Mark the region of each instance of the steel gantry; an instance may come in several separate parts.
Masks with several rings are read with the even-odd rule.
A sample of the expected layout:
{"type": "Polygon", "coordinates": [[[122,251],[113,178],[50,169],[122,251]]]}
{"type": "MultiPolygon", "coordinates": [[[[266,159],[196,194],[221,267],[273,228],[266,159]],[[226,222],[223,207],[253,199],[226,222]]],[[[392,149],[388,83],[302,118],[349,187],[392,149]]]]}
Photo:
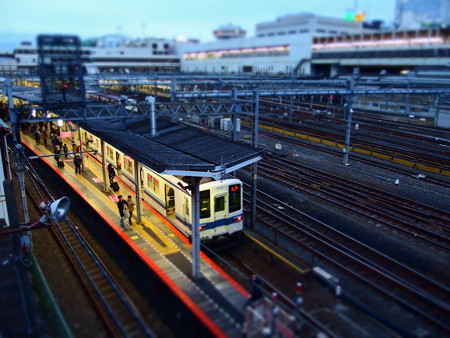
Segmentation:
{"type": "MultiPolygon", "coordinates": [[[[358,97],[375,95],[394,96],[402,95],[406,97],[405,108],[412,95],[433,96],[432,105],[438,115],[440,98],[450,96],[450,81],[433,86],[431,81],[412,82],[410,78],[364,78],[355,74],[339,80],[306,80],[302,79],[232,76],[199,76],[195,75],[161,76],[157,78],[149,78],[146,74],[134,78],[130,76],[100,77],[87,76],[85,81],[87,85],[116,86],[120,84],[135,85],[160,81],[171,84],[171,101],[158,100],[158,98],[139,101],[135,104],[121,103],[105,105],[90,101],[81,106],[69,104],[55,105],[51,112],[43,108],[37,89],[31,88],[14,93],[13,86],[7,86],[8,93],[13,92],[13,96],[29,103],[13,109],[22,123],[48,122],[61,120],[74,122],[88,120],[122,119],[124,130],[128,118],[138,115],[149,118],[152,130],[156,133],[155,116],[168,116],[175,122],[195,115],[199,117],[221,117],[225,115],[232,116],[234,126],[238,116],[247,116],[252,118],[260,112],[255,110],[254,98],[276,97],[281,98],[285,97],[290,98],[289,121],[292,121],[292,112],[293,98],[337,95],[345,99],[346,138],[344,152],[344,164],[348,164],[351,125],[352,121],[353,104],[358,97]]],[[[80,100],[67,94],[67,102],[80,100]]],[[[257,144],[257,132],[253,132],[253,143],[257,144]]],[[[231,135],[236,141],[236,132],[231,135]]]]}
{"type": "MultiPolygon", "coordinates": [[[[353,109],[352,105],[356,98],[362,95],[423,95],[434,95],[434,105],[439,107],[439,97],[450,95],[450,86],[428,87],[418,88],[414,85],[401,83],[396,88],[391,85],[387,89],[381,81],[362,81],[353,75],[345,79],[328,81],[324,80],[269,79],[221,78],[184,77],[171,80],[171,101],[158,101],[156,97],[149,96],[145,99],[132,104],[125,102],[107,105],[90,102],[81,105],[72,103],[80,100],[69,93],[64,97],[64,104],[54,104],[51,111],[44,108],[38,93],[30,89],[15,92],[10,79],[7,79],[6,90],[8,94],[10,120],[15,141],[21,140],[18,134],[18,124],[23,123],[50,122],[60,120],[78,123],[77,121],[118,119],[122,119],[122,129],[126,130],[126,120],[136,116],[148,117],[152,138],[158,134],[155,116],[169,116],[174,122],[193,115],[220,117],[224,115],[232,115],[234,127],[238,116],[249,116],[252,121],[252,145],[256,150],[259,146],[258,141],[259,109],[260,97],[288,97],[292,106],[294,97],[305,97],[338,95],[345,99],[346,132],[344,154],[344,164],[348,164],[348,159],[353,109]],[[25,103],[17,107],[13,105],[13,96],[25,103]]],[[[251,226],[256,222],[257,161],[252,163],[252,195],[251,226]]],[[[199,278],[199,266],[198,262],[199,252],[198,238],[194,233],[193,250],[193,277],[199,278]]],[[[198,211],[198,199],[193,198],[192,210],[198,211]]],[[[192,192],[198,195],[198,182],[194,180],[192,192]]],[[[158,81],[152,80],[137,79],[131,82],[135,85],[146,81],[158,81]]],[[[236,128],[233,129],[232,140],[237,141],[236,128]]],[[[92,78],[86,80],[86,87],[92,86],[92,78]]],[[[130,79],[122,78],[119,80],[130,85],[130,79]]],[[[194,213],[196,219],[193,224],[199,224],[198,214],[194,213]]],[[[116,87],[118,80],[111,80],[111,85],[116,87]]],[[[108,81],[103,80],[101,86],[109,86],[108,81]]],[[[289,120],[292,120],[292,109],[289,109],[289,120]]]]}

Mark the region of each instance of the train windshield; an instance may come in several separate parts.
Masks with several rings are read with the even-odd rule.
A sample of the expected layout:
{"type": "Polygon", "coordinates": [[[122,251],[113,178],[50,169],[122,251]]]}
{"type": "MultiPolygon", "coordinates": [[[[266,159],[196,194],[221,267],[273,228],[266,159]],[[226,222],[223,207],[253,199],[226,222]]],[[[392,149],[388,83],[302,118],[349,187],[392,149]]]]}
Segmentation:
{"type": "Polygon", "coordinates": [[[234,185],[230,185],[229,188],[229,211],[230,213],[241,209],[241,186],[240,184],[236,184],[234,185]]]}
{"type": "Polygon", "coordinates": [[[211,207],[210,194],[210,190],[206,190],[204,191],[200,191],[200,218],[209,218],[211,215],[210,211],[211,207]]]}

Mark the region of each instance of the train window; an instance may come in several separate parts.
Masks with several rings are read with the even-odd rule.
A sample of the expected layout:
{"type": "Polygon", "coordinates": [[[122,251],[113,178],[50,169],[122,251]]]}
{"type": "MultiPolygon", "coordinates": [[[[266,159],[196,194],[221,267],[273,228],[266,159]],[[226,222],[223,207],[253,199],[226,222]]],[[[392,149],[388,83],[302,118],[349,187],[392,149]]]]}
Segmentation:
{"type": "Polygon", "coordinates": [[[112,161],[114,161],[113,149],[111,147],[107,146],[106,153],[107,158],[111,160],[112,161]]]}
{"type": "Polygon", "coordinates": [[[157,194],[159,194],[160,189],[159,185],[159,181],[155,178],[153,178],[154,184],[154,192],[157,194]]]}
{"type": "Polygon", "coordinates": [[[156,193],[157,194],[159,194],[160,189],[159,187],[159,183],[158,179],[150,175],[148,175],[147,178],[147,185],[148,189],[156,193]]]}
{"type": "Polygon", "coordinates": [[[229,188],[229,211],[230,213],[241,209],[241,185],[237,184],[235,185],[230,185],[229,188]]]}
{"type": "Polygon", "coordinates": [[[209,218],[211,215],[210,208],[211,210],[210,203],[211,205],[210,196],[210,190],[206,190],[204,191],[200,191],[200,218],[209,218]]]}
{"type": "Polygon", "coordinates": [[[189,218],[190,212],[190,200],[189,202],[188,198],[184,197],[184,201],[185,213],[186,218],[189,218]]]}
{"type": "Polygon", "coordinates": [[[147,187],[152,190],[153,186],[152,176],[150,175],[148,175],[147,178],[147,187]]]}
{"type": "Polygon", "coordinates": [[[133,165],[133,161],[129,156],[125,155],[124,158],[124,165],[125,171],[132,175],[133,175],[134,170],[133,165]]]}
{"type": "Polygon", "coordinates": [[[219,196],[221,197],[216,197],[214,201],[214,211],[217,212],[224,211],[225,209],[225,197],[223,196],[219,196]]]}

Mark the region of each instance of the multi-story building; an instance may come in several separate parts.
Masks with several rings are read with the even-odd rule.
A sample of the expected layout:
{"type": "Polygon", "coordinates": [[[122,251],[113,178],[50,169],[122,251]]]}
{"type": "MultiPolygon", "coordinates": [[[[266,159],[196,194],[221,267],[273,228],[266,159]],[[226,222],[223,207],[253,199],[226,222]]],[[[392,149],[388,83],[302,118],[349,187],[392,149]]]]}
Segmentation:
{"type": "Polygon", "coordinates": [[[187,44],[180,46],[178,53],[181,58],[181,70],[185,72],[234,73],[289,74],[294,72],[298,74],[310,74],[310,61],[312,49],[312,41],[315,36],[345,35],[365,32],[362,22],[351,22],[340,19],[317,16],[309,13],[300,13],[302,14],[289,15],[278,18],[274,21],[257,24],[255,37],[229,39],[197,44],[187,44]]]}
{"type": "MultiPolygon", "coordinates": [[[[81,53],[86,73],[116,72],[120,73],[178,71],[189,73],[198,72],[232,74],[261,74],[276,75],[280,74],[330,77],[352,72],[354,68],[360,68],[362,72],[379,73],[381,69],[394,73],[406,72],[418,66],[444,67],[450,65],[450,44],[448,30],[436,27],[406,30],[396,30],[380,29],[383,25],[369,25],[365,22],[323,17],[308,13],[281,16],[274,21],[256,24],[255,37],[244,37],[244,31],[236,26],[225,26],[216,31],[218,37],[217,41],[202,43],[191,40],[172,40],[151,38],[131,40],[118,36],[108,36],[83,42],[81,53]]],[[[22,45],[14,50],[14,54],[0,55],[0,72],[16,71],[23,72],[38,71],[38,50],[30,45],[22,45]]]]}
{"type": "MultiPolygon", "coordinates": [[[[176,42],[172,40],[150,38],[137,41],[127,41],[130,43],[117,43],[122,40],[106,37],[89,41],[87,44],[81,47],[81,55],[86,73],[111,72],[122,72],[127,73],[149,71],[180,71],[180,60],[176,52],[176,42]]],[[[39,61],[37,48],[28,43],[26,43],[14,49],[12,54],[0,56],[0,72],[7,72],[9,71],[23,73],[37,72],[39,61]]]]}

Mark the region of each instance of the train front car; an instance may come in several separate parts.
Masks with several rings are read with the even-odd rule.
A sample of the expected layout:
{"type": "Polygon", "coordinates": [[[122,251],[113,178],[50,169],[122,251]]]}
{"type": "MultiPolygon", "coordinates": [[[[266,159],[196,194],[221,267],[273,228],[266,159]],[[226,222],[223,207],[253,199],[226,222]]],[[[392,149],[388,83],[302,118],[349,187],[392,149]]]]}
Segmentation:
{"type": "MultiPolygon", "coordinates": [[[[215,181],[210,178],[203,178],[200,182],[200,213],[199,217],[200,239],[203,244],[212,245],[226,239],[227,243],[237,243],[242,233],[243,227],[243,205],[242,182],[238,179],[230,177],[224,180],[215,181]]],[[[182,177],[161,174],[144,165],[139,164],[141,177],[142,199],[154,208],[158,213],[164,217],[183,234],[187,237],[191,238],[192,208],[191,192],[181,188],[182,177]]],[[[118,178],[131,189],[135,189],[135,183],[134,160],[109,144],[105,142],[105,166],[109,163],[118,169],[118,178]]],[[[91,150],[97,150],[95,157],[101,162],[101,140],[95,135],[88,132],[81,128],[80,133],[85,144],[89,146],[91,150]]],[[[187,185],[185,181],[182,185],[187,185]]]]}
{"type": "Polygon", "coordinates": [[[233,241],[237,241],[241,236],[243,228],[243,207],[242,184],[240,180],[232,178],[221,181],[212,181],[200,185],[200,238],[201,242],[211,246],[220,239],[225,239],[233,241]]]}

